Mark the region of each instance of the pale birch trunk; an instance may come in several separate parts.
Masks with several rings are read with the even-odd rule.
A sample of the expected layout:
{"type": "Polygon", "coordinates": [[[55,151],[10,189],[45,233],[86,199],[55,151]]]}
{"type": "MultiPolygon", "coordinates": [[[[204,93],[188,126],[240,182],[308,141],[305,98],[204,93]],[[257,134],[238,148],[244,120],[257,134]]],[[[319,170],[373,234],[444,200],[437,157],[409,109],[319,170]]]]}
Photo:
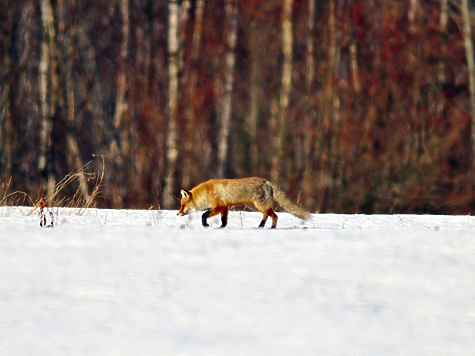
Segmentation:
{"type": "Polygon", "coordinates": [[[475,166],[475,73],[474,50],[472,34],[472,28],[471,9],[470,11],[468,0],[462,0],[461,4],[461,8],[463,21],[464,37],[464,41],[466,53],[467,61],[470,97],[471,127],[472,161],[472,165],[475,166]]]}
{"type": "Polygon", "coordinates": [[[167,163],[165,177],[165,184],[163,200],[164,208],[169,209],[173,207],[174,200],[173,195],[175,184],[176,169],[178,154],[178,149],[177,145],[178,135],[177,110],[178,106],[178,80],[179,64],[178,62],[179,36],[178,32],[179,28],[179,6],[177,0],[170,0],[169,4],[168,33],[168,49],[169,55],[168,59],[169,81],[168,113],[169,113],[168,129],[166,141],[166,161],[167,163]]]}
{"type": "Polygon", "coordinates": [[[287,132],[288,128],[288,111],[292,79],[292,66],[293,44],[292,18],[293,0],[284,0],[282,16],[282,45],[283,61],[281,87],[279,102],[278,124],[276,128],[274,147],[274,153],[272,161],[271,180],[277,183],[280,180],[281,170],[285,167],[284,156],[287,132]]]}
{"type": "MultiPolygon", "coordinates": [[[[184,70],[185,60],[184,61],[185,54],[186,27],[188,21],[189,15],[189,10],[191,6],[191,0],[182,0],[182,4],[179,13],[179,31],[178,35],[179,39],[178,52],[178,65],[179,73],[184,70]]],[[[183,75],[182,78],[186,78],[183,75]]]]}
{"type": "Polygon", "coordinates": [[[227,29],[226,34],[225,72],[224,75],[224,91],[220,122],[220,127],[218,135],[218,177],[224,178],[226,172],[229,147],[229,136],[231,124],[232,106],[232,99],[235,61],[235,49],[237,37],[237,17],[235,0],[226,0],[225,7],[227,29]]]}
{"type": "Polygon", "coordinates": [[[358,71],[357,49],[357,45],[355,40],[352,40],[352,42],[350,45],[350,52],[351,72],[353,80],[353,89],[358,93],[360,92],[361,88],[358,71]]]}
{"type": "Polygon", "coordinates": [[[54,175],[52,171],[52,162],[50,162],[50,154],[52,142],[52,118],[54,114],[55,104],[55,91],[57,87],[54,59],[55,45],[54,46],[55,36],[54,21],[52,8],[50,0],[41,0],[40,3],[42,30],[43,35],[40,50],[39,75],[39,81],[38,85],[40,104],[40,128],[38,169],[42,175],[47,177],[47,181],[46,186],[47,192],[53,191],[55,183],[54,175]]]}
{"type": "Polygon", "coordinates": [[[408,17],[410,25],[410,30],[413,31],[415,30],[415,21],[419,5],[419,0],[410,0],[410,5],[408,15],[408,17]]]}

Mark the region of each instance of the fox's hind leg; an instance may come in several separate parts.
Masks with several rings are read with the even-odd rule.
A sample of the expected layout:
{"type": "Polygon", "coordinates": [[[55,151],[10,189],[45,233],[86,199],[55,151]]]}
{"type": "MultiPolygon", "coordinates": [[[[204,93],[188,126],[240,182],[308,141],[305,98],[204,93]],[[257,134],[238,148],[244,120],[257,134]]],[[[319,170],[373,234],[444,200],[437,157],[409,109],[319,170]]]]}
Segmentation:
{"type": "Polygon", "coordinates": [[[264,227],[267,220],[268,219],[268,215],[264,213],[262,214],[264,214],[263,217],[263,218],[258,227],[261,228],[263,228],[264,227]]]}
{"type": "Polygon", "coordinates": [[[264,227],[269,216],[270,216],[272,220],[272,224],[271,228],[276,228],[278,218],[274,211],[272,207],[268,208],[260,207],[256,205],[257,209],[261,212],[263,213],[263,218],[259,226],[259,228],[263,228],[264,227]]]}
{"type": "Polygon", "coordinates": [[[263,213],[263,218],[258,228],[262,228],[264,227],[269,216],[272,218],[272,224],[271,228],[276,228],[278,218],[273,209],[273,192],[271,183],[267,182],[264,179],[264,183],[256,193],[256,196],[253,202],[257,210],[263,213]]]}
{"type": "Polygon", "coordinates": [[[227,226],[228,216],[228,207],[224,207],[223,211],[221,213],[221,221],[222,223],[221,228],[223,228],[227,226]]]}
{"type": "Polygon", "coordinates": [[[276,214],[272,208],[271,207],[268,211],[268,215],[270,216],[272,220],[272,224],[271,228],[276,228],[277,224],[277,222],[278,218],[276,214]]]}

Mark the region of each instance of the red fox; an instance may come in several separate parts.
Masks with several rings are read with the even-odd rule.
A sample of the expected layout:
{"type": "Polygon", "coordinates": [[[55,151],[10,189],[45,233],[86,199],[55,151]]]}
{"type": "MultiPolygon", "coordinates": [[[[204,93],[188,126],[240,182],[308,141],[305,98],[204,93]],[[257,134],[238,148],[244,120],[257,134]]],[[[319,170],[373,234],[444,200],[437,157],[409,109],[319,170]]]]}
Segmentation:
{"type": "Polygon", "coordinates": [[[288,196],[274,184],[262,178],[252,177],[253,178],[231,179],[213,179],[200,184],[189,191],[185,189],[181,190],[181,207],[177,215],[182,216],[200,210],[206,210],[202,217],[202,226],[208,227],[207,219],[221,213],[221,228],[226,227],[228,218],[228,210],[229,206],[243,204],[250,208],[254,207],[259,211],[263,213],[263,218],[258,228],[263,228],[269,216],[273,219],[271,228],[276,228],[278,218],[273,208],[274,202],[278,203],[284,210],[303,220],[310,220],[311,214],[304,210],[296,204],[292,202],[288,196]]]}

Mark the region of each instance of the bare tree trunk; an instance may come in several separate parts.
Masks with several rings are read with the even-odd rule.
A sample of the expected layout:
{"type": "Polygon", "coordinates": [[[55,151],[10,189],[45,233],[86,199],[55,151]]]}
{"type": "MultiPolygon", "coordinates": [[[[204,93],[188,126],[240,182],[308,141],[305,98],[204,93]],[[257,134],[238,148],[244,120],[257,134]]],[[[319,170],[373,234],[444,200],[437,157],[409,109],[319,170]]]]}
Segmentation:
{"type": "MultiPolygon", "coordinates": [[[[189,186],[190,168],[191,159],[189,158],[192,151],[191,140],[188,134],[191,130],[192,123],[187,116],[191,101],[187,95],[185,103],[186,106],[184,118],[186,123],[185,128],[180,135],[184,142],[184,149],[182,152],[184,165],[183,166],[182,186],[187,187],[189,186]]],[[[180,20],[179,33],[178,67],[179,73],[183,72],[185,65],[185,50],[186,46],[185,42],[186,38],[186,27],[189,16],[189,10],[191,6],[190,0],[183,0],[179,16],[180,20]]],[[[181,75],[181,88],[187,88],[186,79],[186,75],[181,75]]],[[[185,95],[189,94],[189,90],[185,91],[185,95]]]]}
{"type": "MultiPolygon", "coordinates": [[[[5,178],[11,176],[12,152],[11,132],[12,128],[11,121],[11,112],[9,96],[10,96],[10,84],[4,85],[6,86],[0,85],[0,155],[0,167],[2,171],[2,176],[3,174],[5,178]]],[[[9,67],[9,62],[4,65],[9,67]]]]}
{"type": "Polygon", "coordinates": [[[155,15],[154,15],[156,3],[154,0],[147,0],[147,4],[146,9],[148,16],[148,44],[147,44],[149,55],[148,61],[147,76],[147,87],[146,93],[147,97],[153,96],[155,91],[154,85],[156,82],[155,76],[156,68],[156,60],[155,55],[157,50],[156,47],[154,35],[156,31],[155,25],[157,20],[155,15]]]}
{"type": "MultiPolygon", "coordinates": [[[[193,35],[192,46],[192,51],[191,56],[192,60],[192,64],[194,67],[197,63],[199,55],[202,33],[202,27],[204,8],[205,4],[205,0],[197,0],[195,12],[195,19],[193,35]]],[[[193,70],[192,78],[196,78],[195,72],[197,71],[193,70]]],[[[193,86],[196,86],[195,79],[192,82],[193,86]]]]}
{"type": "Polygon", "coordinates": [[[227,162],[229,147],[229,134],[231,125],[232,103],[233,82],[234,78],[235,53],[235,49],[237,38],[237,17],[235,0],[226,0],[225,6],[227,30],[226,33],[226,45],[225,64],[224,87],[224,95],[220,123],[220,129],[218,135],[218,177],[223,178],[226,172],[227,162]]]}
{"type": "MultiPolygon", "coordinates": [[[[182,4],[179,13],[179,30],[178,37],[179,35],[178,56],[178,64],[179,72],[183,71],[185,60],[184,61],[185,53],[186,27],[189,16],[189,10],[191,6],[191,0],[182,0],[182,4]]],[[[181,77],[184,78],[184,76],[181,77]]]]}
{"type": "MultiPolygon", "coordinates": [[[[65,81],[66,120],[68,129],[66,134],[67,156],[68,163],[71,171],[79,172],[84,167],[80,155],[79,146],[75,136],[72,131],[75,120],[75,100],[74,89],[73,66],[73,48],[74,24],[71,24],[71,28],[67,34],[66,29],[66,21],[67,15],[66,13],[67,7],[64,0],[58,0],[58,37],[61,48],[65,81]]],[[[79,180],[80,190],[83,196],[86,200],[90,199],[87,186],[86,177],[83,175],[79,175],[79,180]]],[[[74,7],[74,0],[70,0],[68,4],[74,7]]]]}
{"type": "Polygon", "coordinates": [[[261,78],[259,66],[259,57],[260,53],[258,27],[257,20],[253,19],[250,27],[250,44],[249,42],[251,61],[251,70],[250,79],[251,83],[250,94],[250,105],[247,125],[248,129],[250,144],[250,170],[253,175],[258,175],[257,169],[259,160],[258,137],[259,100],[260,84],[261,78]]]}
{"type": "Polygon", "coordinates": [[[472,35],[472,25],[471,12],[469,7],[468,0],[462,0],[461,7],[463,21],[464,37],[464,41],[466,53],[469,81],[470,99],[471,123],[472,164],[475,167],[475,73],[474,50],[472,35]]]}
{"type": "Polygon", "coordinates": [[[175,186],[175,181],[176,167],[178,155],[178,149],[177,145],[178,133],[177,110],[178,106],[178,77],[179,65],[178,60],[179,38],[178,30],[179,28],[179,6],[177,0],[170,0],[169,5],[168,34],[168,47],[169,55],[168,59],[169,79],[169,87],[168,110],[169,116],[168,129],[168,133],[166,141],[166,152],[167,162],[163,203],[165,208],[170,209],[174,204],[173,194],[175,186]]]}
{"type": "Polygon", "coordinates": [[[129,150],[129,128],[126,123],[128,109],[127,96],[128,83],[127,74],[127,63],[129,55],[130,35],[129,6],[129,0],[120,0],[118,3],[122,23],[121,32],[120,52],[116,85],[116,102],[110,146],[108,148],[108,154],[112,163],[111,168],[111,173],[112,180],[109,184],[112,192],[114,207],[119,208],[123,206],[123,200],[126,195],[126,178],[128,167],[126,167],[124,158],[126,158],[129,150]]]}
{"type": "Polygon", "coordinates": [[[277,183],[280,179],[281,168],[284,163],[285,139],[287,135],[288,125],[288,112],[292,79],[292,66],[293,44],[292,18],[293,0],[284,0],[282,18],[282,41],[283,63],[281,89],[279,103],[279,117],[274,145],[275,154],[273,158],[271,174],[271,180],[277,183]]]}
{"type": "Polygon", "coordinates": [[[50,0],[40,0],[41,17],[43,34],[40,53],[39,74],[40,121],[39,159],[38,168],[42,175],[47,177],[47,181],[46,188],[49,193],[54,189],[55,182],[54,175],[52,171],[52,162],[50,162],[50,154],[52,142],[52,119],[55,108],[55,91],[57,86],[54,60],[55,50],[55,34],[53,13],[50,0]]]}
{"type": "Polygon", "coordinates": [[[443,30],[443,34],[445,34],[447,30],[448,18],[448,1],[450,0],[441,0],[441,2],[440,17],[439,22],[442,32],[443,30]]]}
{"type": "MultiPolygon", "coordinates": [[[[340,121],[340,114],[339,110],[340,106],[340,100],[337,92],[335,89],[337,83],[341,61],[339,46],[340,39],[339,28],[337,22],[337,4],[335,0],[331,0],[330,5],[330,12],[331,10],[330,19],[330,49],[329,49],[331,65],[331,72],[330,72],[332,84],[329,98],[331,107],[329,111],[331,119],[331,123],[330,126],[334,126],[335,123],[340,121]]],[[[332,147],[336,147],[335,143],[332,147]]]]}
{"type": "Polygon", "coordinates": [[[11,118],[10,95],[11,79],[13,76],[10,55],[8,49],[11,43],[10,33],[11,29],[10,17],[8,11],[8,4],[1,4],[0,9],[0,63],[3,63],[0,67],[0,170],[1,172],[0,177],[10,177],[11,175],[12,154],[11,139],[11,118]]]}
{"type": "Polygon", "coordinates": [[[313,35],[315,24],[315,0],[308,0],[308,9],[307,30],[308,34],[307,35],[307,47],[306,66],[306,70],[307,76],[306,74],[307,86],[307,94],[311,91],[315,75],[315,70],[314,49],[315,47],[313,35]]]}
{"type": "Polygon", "coordinates": [[[410,25],[410,30],[413,31],[415,30],[415,21],[419,5],[419,0],[410,0],[410,5],[408,15],[408,17],[410,25]]]}
{"type": "Polygon", "coordinates": [[[318,180],[322,188],[319,204],[318,211],[322,210],[325,211],[328,200],[331,196],[335,185],[334,179],[338,165],[337,161],[338,157],[338,136],[335,131],[340,120],[340,100],[336,89],[337,85],[337,80],[340,63],[339,41],[339,37],[337,22],[337,5],[335,0],[330,0],[329,8],[328,29],[328,68],[325,80],[323,95],[323,119],[320,127],[319,134],[320,141],[318,153],[320,166],[319,176],[318,180]]]}
{"type": "Polygon", "coordinates": [[[308,0],[307,39],[306,70],[306,83],[307,87],[306,100],[306,109],[303,133],[302,153],[303,175],[302,181],[303,199],[302,203],[308,207],[313,199],[313,193],[315,186],[312,176],[312,164],[314,153],[311,151],[315,140],[314,133],[315,129],[313,120],[315,115],[312,101],[314,97],[313,87],[315,75],[315,68],[314,49],[315,47],[313,34],[315,25],[315,0],[308,0]]]}
{"type": "MultiPolygon", "coordinates": [[[[442,58],[446,58],[447,54],[447,42],[445,38],[447,33],[448,13],[448,0],[441,0],[441,4],[440,17],[439,22],[443,37],[442,42],[441,48],[441,52],[442,58]]],[[[440,61],[438,71],[438,80],[440,85],[444,84],[446,80],[445,69],[446,68],[445,61],[440,61]]],[[[443,115],[445,108],[445,100],[439,100],[437,106],[437,110],[439,115],[443,115]]]]}
{"type": "Polygon", "coordinates": [[[184,187],[189,187],[191,183],[192,155],[194,145],[196,144],[196,131],[194,128],[196,124],[195,119],[194,97],[196,92],[197,77],[197,66],[199,57],[202,33],[202,25],[205,1],[206,0],[198,0],[196,3],[194,25],[191,53],[191,59],[190,68],[186,71],[189,75],[187,89],[187,101],[186,114],[187,138],[185,141],[185,148],[184,167],[182,183],[184,187]]]}
{"type": "MultiPolygon", "coordinates": [[[[448,0],[441,0],[441,4],[440,17],[439,22],[441,30],[444,36],[446,34],[448,21],[448,0]]],[[[445,81],[445,65],[443,60],[439,64],[439,70],[438,79],[440,83],[444,83],[445,81]]],[[[443,43],[442,46],[442,55],[444,59],[445,57],[447,48],[445,43],[443,43]]]]}
{"type": "MultiPolygon", "coordinates": [[[[10,85],[6,84],[5,86],[0,85],[0,157],[0,164],[1,174],[5,177],[11,177],[12,159],[12,155],[13,151],[12,146],[12,123],[11,118],[10,95],[10,85]]],[[[5,63],[5,66],[9,67],[9,63],[5,63]]],[[[0,178],[2,177],[0,174],[0,178]]]]}
{"type": "Polygon", "coordinates": [[[351,72],[353,80],[353,87],[355,91],[355,92],[359,93],[361,89],[361,87],[358,72],[357,48],[357,46],[356,41],[352,40],[352,42],[350,45],[350,54],[351,68],[351,72]]]}
{"type": "MultiPolygon", "coordinates": [[[[419,160],[425,149],[426,133],[424,118],[418,118],[417,107],[421,97],[420,84],[421,81],[420,76],[420,72],[417,67],[418,65],[419,45],[413,41],[410,46],[411,51],[409,61],[410,66],[413,74],[412,93],[412,107],[410,120],[413,124],[414,129],[412,130],[413,140],[408,140],[408,147],[407,152],[409,160],[419,160]],[[411,147],[415,147],[412,150],[411,147]]],[[[417,16],[419,5],[419,0],[411,0],[408,15],[410,25],[409,29],[413,36],[417,39],[418,32],[416,27],[418,18],[417,16]]]]}
{"type": "Polygon", "coordinates": [[[128,105],[126,96],[128,87],[127,76],[130,41],[130,31],[129,8],[129,0],[120,0],[120,9],[122,24],[122,38],[120,50],[120,57],[118,77],[117,81],[116,104],[116,108],[114,118],[114,127],[116,131],[119,131],[120,135],[120,148],[121,154],[127,155],[129,148],[128,127],[124,127],[124,121],[127,115],[128,105]]]}

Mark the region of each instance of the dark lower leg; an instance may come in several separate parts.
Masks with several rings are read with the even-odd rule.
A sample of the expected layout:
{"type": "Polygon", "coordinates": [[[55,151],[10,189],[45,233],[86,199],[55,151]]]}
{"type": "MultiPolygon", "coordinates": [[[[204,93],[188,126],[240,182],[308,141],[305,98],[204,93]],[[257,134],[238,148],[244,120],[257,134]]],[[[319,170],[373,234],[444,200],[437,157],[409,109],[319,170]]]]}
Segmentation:
{"type": "Polygon", "coordinates": [[[209,227],[209,224],[207,223],[207,219],[210,215],[211,214],[211,210],[209,210],[204,213],[203,212],[202,219],[202,225],[205,227],[209,227]]]}
{"type": "Polygon", "coordinates": [[[228,208],[225,208],[221,214],[221,221],[222,223],[221,228],[223,228],[227,226],[228,218],[228,208]]]}
{"type": "Polygon", "coordinates": [[[265,214],[262,220],[259,225],[259,228],[263,228],[265,226],[268,216],[266,215],[265,214]]]}

